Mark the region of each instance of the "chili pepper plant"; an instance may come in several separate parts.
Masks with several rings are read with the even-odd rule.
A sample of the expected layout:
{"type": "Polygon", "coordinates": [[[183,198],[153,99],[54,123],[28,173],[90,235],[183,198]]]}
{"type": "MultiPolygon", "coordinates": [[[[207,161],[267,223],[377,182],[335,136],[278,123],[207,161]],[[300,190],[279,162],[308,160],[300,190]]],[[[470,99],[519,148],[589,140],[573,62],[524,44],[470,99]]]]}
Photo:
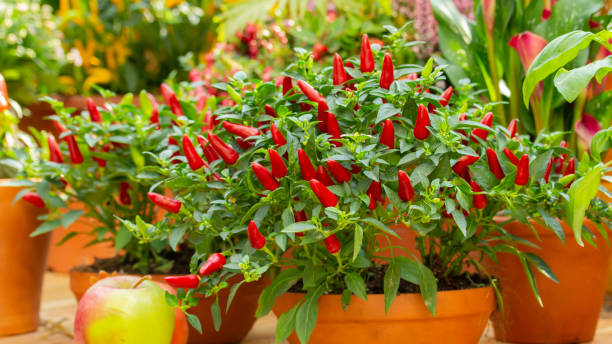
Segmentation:
{"type": "MultiPolygon", "coordinates": [[[[140,93],[137,107],[132,94],[128,94],[117,105],[109,102],[97,107],[90,98],[87,103],[87,111],[73,115],[74,110],[51,98],[47,99],[57,114],[50,117],[61,134],[57,137],[45,132],[33,132],[41,148],[41,161],[31,159],[24,164],[19,175],[21,179],[18,183],[29,187],[27,191],[37,196],[37,204],[50,210],[42,218],[43,222],[32,235],[44,234],[60,226],[67,228],[80,217],[93,218],[97,226],[87,233],[70,232],[59,243],[65,242],[76,235],[87,235],[91,237],[89,245],[112,241],[117,252],[124,251],[120,258],[120,270],[132,273],[167,273],[181,268],[173,265],[177,254],[173,253],[182,242],[181,238],[161,233],[146,223],[162,217],[161,212],[165,211],[173,212],[172,202],[165,195],[165,189],[155,187],[161,175],[151,170],[149,166],[160,166],[164,168],[173,163],[182,163],[185,157],[177,156],[179,148],[173,129],[176,123],[187,116],[196,116],[197,111],[191,103],[178,101],[176,94],[169,86],[164,84],[161,89],[165,102],[160,104],[153,96],[145,92],[140,93]],[[135,222],[136,226],[124,226],[120,219],[127,219],[135,222]]],[[[100,90],[105,97],[115,96],[111,92],[100,90]]]]}
{"type": "MultiPolygon", "coordinates": [[[[269,313],[277,297],[286,291],[303,292],[305,301],[278,319],[277,340],[284,340],[295,328],[300,341],[306,343],[316,323],[317,301],[323,294],[342,294],[343,307],[347,307],[353,293],[366,301],[369,293],[384,293],[387,311],[398,293],[411,284],[418,286],[428,309],[435,315],[437,290],[455,289],[459,280],[472,287],[495,284],[479,262],[485,255],[494,259],[499,251],[519,255],[531,280],[536,269],[555,279],[547,264],[535,255],[522,253],[517,246],[526,240],[509,235],[495,217],[505,210],[527,224],[529,217],[544,221],[567,215],[551,210],[567,200],[567,187],[576,173],[564,156],[562,169],[550,170],[550,161],[570,152],[560,146],[561,134],[541,136],[537,142],[516,134],[516,121],[508,127],[500,125],[490,105],[480,104],[468,84],[456,93],[452,88],[442,88],[445,74],[429,60],[426,65],[393,65],[393,58],[384,48],[372,47],[364,34],[359,58],[335,56],[333,65],[314,74],[312,57],[303,51],[287,69],[279,85],[247,78],[238,72],[229,82],[215,85],[227,91],[236,105],[219,108],[204,121],[186,129],[183,143],[189,164],[176,164],[160,170],[163,185],[182,206],[178,215],[166,215],[178,221],[155,222],[156,231],[185,234],[197,249],[190,265],[192,274],[167,282],[189,290],[178,295],[190,304],[196,292],[214,296],[220,289],[231,287],[229,302],[243,283],[270,277],[270,284],[260,296],[257,317],[269,313]],[[396,226],[407,226],[415,233],[416,248],[391,246],[396,226]],[[528,204],[539,204],[540,214],[522,210],[528,204]],[[239,284],[228,281],[235,276],[243,276],[239,284]],[[479,274],[465,272],[472,266],[479,274]]],[[[217,300],[211,312],[218,326],[222,312],[217,300]]]]}

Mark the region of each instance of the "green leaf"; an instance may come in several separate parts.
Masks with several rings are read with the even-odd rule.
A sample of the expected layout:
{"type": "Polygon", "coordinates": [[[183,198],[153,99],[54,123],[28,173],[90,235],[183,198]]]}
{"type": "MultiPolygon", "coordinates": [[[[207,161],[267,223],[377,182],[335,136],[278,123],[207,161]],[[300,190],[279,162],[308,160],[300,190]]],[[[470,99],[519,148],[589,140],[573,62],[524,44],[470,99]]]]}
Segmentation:
{"type": "Polygon", "coordinates": [[[401,110],[395,107],[393,104],[389,103],[385,103],[380,106],[377,116],[376,120],[376,124],[380,123],[386,119],[391,117],[401,112],[401,110]]]}
{"type": "Polygon", "coordinates": [[[359,273],[353,272],[345,275],[344,281],[347,287],[351,292],[359,297],[367,302],[367,295],[365,282],[359,273]]]}
{"type": "Polygon", "coordinates": [[[241,282],[237,283],[236,283],[231,287],[226,306],[226,313],[228,312],[234,297],[235,297],[236,293],[238,289],[242,284],[246,282],[246,280],[242,280],[241,282]]]}
{"type": "Polygon", "coordinates": [[[196,315],[185,312],[185,314],[189,323],[198,333],[202,334],[202,329],[201,324],[199,319],[196,315]]]}
{"type": "Polygon", "coordinates": [[[296,317],[296,333],[301,343],[308,343],[310,336],[316,325],[318,313],[318,300],[325,290],[325,284],[320,284],[314,289],[308,291],[304,302],[297,312],[296,317]]]}
{"type": "Polygon", "coordinates": [[[437,290],[437,282],[435,277],[432,271],[424,265],[419,263],[420,271],[420,281],[419,285],[424,302],[426,306],[432,315],[436,316],[437,290]]]}
{"type": "Polygon", "coordinates": [[[433,65],[434,61],[433,57],[430,57],[423,68],[421,75],[424,78],[428,78],[431,73],[433,69],[433,65]]]}
{"type": "Polygon", "coordinates": [[[592,199],[596,196],[600,183],[603,166],[601,163],[588,171],[586,175],[574,181],[570,188],[569,195],[569,199],[567,211],[568,221],[574,232],[575,239],[580,246],[584,246],[582,239],[582,226],[586,211],[592,199]]]}
{"type": "Polygon", "coordinates": [[[47,233],[60,226],[61,225],[61,221],[57,219],[55,219],[50,221],[42,223],[39,227],[36,228],[30,235],[30,237],[34,237],[43,234],[47,233]]]}
{"type": "Polygon", "coordinates": [[[61,225],[65,228],[67,228],[71,225],[79,218],[80,218],[83,213],[83,210],[71,210],[63,215],[61,219],[61,225]]]}
{"type": "Polygon", "coordinates": [[[145,159],[143,155],[139,152],[137,147],[133,145],[128,146],[130,150],[130,154],[134,163],[139,169],[145,166],[145,159]]]}
{"type": "Polygon", "coordinates": [[[543,178],[547,167],[549,163],[552,152],[553,151],[549,150],[536,155],[538,156],[529,164],[529,175],[532,180],[538,181],[543,178]]]}
{"type": "Polygon", "coordinates": [[[385,233],[393,236],[399,239],[401,239],[398,234],[394,232],[394,231],[384,224],[378,220],[370,217],[363,220],[365,222],[370,224],[379,229],[385,233]]]}
{"type": "Polygon", "coordinates": [[[213,324],[216,331],[219,331],[221,324],[222,320],[221,316],[221,312],[218,297],[215,302],[211,305],[211,313],[213,321],[213,324]]]}
{"type": "Polygon", "coordinates": [[[590,152],[590,156],[596,161],[601,161],[601,155],[609,150],[612,146],[612,127],[606,129],[598,131],[593,137],[591,144],[590,152]]]}
{"type": "Polygon", "coordinates": [[[276,330],[276,342],[277,344],[283,341],[289,337],[294,330],[296,325],[296,314],[299,306],[299,302],[291,309],[285,313],[282,314],[278,319],[276,330]]]}
{"type": "Polygon", "coordinates": [[[300,279],[302,275],[302,271],[297,269],[289,269],[280,272],[280,273],[269,286],[264,289],[260,295],[258,302],[258,307],[255,316],[260,317],[264,316],[270,312],[277,297],[286,292],[290,288],[292,283],[300,279]]]}
{"type": "Polygon", "coordinates": [[[152,104],[145,90],[141,90],[139,94],[139,101],[140,107],[144,114],[146,114],[149,118],[152,114],[153,109],[152,104]]]}
{"type": "Polygon", "coordinates": [[[395,261],[396,260],[392,260],[389,265],[385,274],[383,283],[383,287],[385,303],[385,313],[387,313],[398,292],[399,285],[401,273],[401,270],[395,261]]]}
{"type": "Polygon", "coordinates": [[[180,225],[173,228],[168,237],[168,242],[171,248],[174,250],[176,249],[178,244],[183,238],[185,234],[187,227],[186,225],[180,225]]]}
{"type": "Polygon", "coordinates": [[[172,294],[167,291],[165,291],[165,300],[167,304],[171,307],[178,307],[179,305],[178,299],[177,296],[172,294]]]}
{"type": "Polygon", "coordinates": [[[356,224],[355,228],[353,246],[353,255],[352,260],[355,261],[361,249],[362,244],[363,240],[363,230],[361,226],[357,225],[356,224]]]}
{"type": "Polygon", "coordinates": [[[132,234],[129,229],[124,226],[120,226],[119,231],[118,229],[117,234],[115,237],[115,248],[116,254],[128,244],[132,237],[132,234]]]}
{"type": "Polygon", "coordinates": [[[538,212],[541,216],[544,221],[545,225],[550,228],[554,232],[556,236],[560,238],[563,243],[565,244],[565,234],[563,229],[561,225],[557,220],[557,219],[541,208],[538,208],[538,212]]]}
{"type": "MultiPolygon", "coordinates": [[[[595,61],[584,66],[570,70],[560,69],[554,77],[554,83],[557,89],[568,102],[573,102],[578,96],[588,85],[596,75],[604,75],[612,71],[612,56],[608,56],[607,58],[595,61]]],[[[598,77],[598,82],[601,80],[598,77]]]]}
{"type": "Polygon", "coordinates": [[[550,279],[556,283],[560,283],[559,282],[553,271],[551,269],[541,258],[533,253],[529,252],[526,252],[525,255],[529,262],[534,266],[543,274],[550,279]]]}
{"type": "Polygon", "coordinates": [[[341,303],[343,310],[346,310],[350,304],[351,298],[351,296],[354,294],[348,289],[344,289],[342,293],[341,299],[341,303]]]}
{"type": "Polygon", "coordinates": [[[546,46],[536,57],[531,64],[526,74],[522,89],[523,93],[523,100],[526,106],[529,107],[529,100],[533,91],[538,84],[548,76],[574,59],[582,49],[586,49],[594,37],[593,33],[582,31],[574,31],[558,37],[546,45],[546,46]]]}
{"type": "Polygon", "coordinates": [[[282,230],[282,232],[289,233],[294,233],[307,231],[313,229],[317,228],[314,224],[307,222],[298,222],[290,225],[286,227],[282,230]]]}

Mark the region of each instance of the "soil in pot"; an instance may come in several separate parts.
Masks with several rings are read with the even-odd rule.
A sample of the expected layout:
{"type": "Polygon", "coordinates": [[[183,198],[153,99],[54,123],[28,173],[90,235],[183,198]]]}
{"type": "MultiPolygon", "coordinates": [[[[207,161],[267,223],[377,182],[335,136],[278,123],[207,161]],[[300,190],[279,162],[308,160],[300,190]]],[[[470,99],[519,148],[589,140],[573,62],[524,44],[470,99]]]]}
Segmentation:
{"type": "Polygon", "coordinates": [[[0,286],[0,336],[22,333],[36,330],[39,323],[39,314],[44,267],[49,244],[49,233],[31,239],[29,235],[41,224],[36,218],[44,213],[43,209],[37,208],[24,201],[19,201],[12,205],[14,197],[21,189],[12,187],[0,187],[0,208],[4,212],[0,218],[0,275],[2,279],[0,286]]]}
{"type": "MultiPolygon", "coordinates": [[[[241,285],[238,290],[227,313],[224,312],[229,294],[230,286],[219,293],[219,303],[222,310],[222,324],[218,333],[214,328],[210,308],[215,298],[201,298],[197,307],[191,308],[189,312],[195,314],[200,320],[203,331],[202,335],[190,326],[188,344],[221,344],[238,343],[248,334],[256,319],[254,315],[259,295],[269,282],[265,278],[258,281],[241,285]]],[[[97,259],[93,265],[75,268],[70,273],[71,289],[78,301],[86,290],[98,280],[100,271],[112,271],[117,274],[123,274],[138,275],[139,273],[131,263],[127,264],[118,257],[108,259],[97,259]]],[[[166,274],[152,274],[152,280],[165,283],[163,279],[169,275],[190,273],[186,270],[192,253],[187,251],[183,254],[176,254],[173,258],[174,264],[173,269],[166,274]]],[[[241,280],[230,280],[231,283],[236,283],[241,280]]]]}
{"type": "MultiPolygon", "coordinates": [[[[439,343],[452,344],[472,344],[478,342],[495,307],[495,297],[493,288],[489,286],[475,287],[472,281],[489,283],[484,279],[476,275],[466,275],[458,279],[449,279],[440,283],[437,298],[436,316],[431,315],[424,303],[417,286],[404,281],[400,282],[400,291],[386,315],[385,313],[383,289],[384,266],[370,270],[371,278],[367,280],[368,300],[365,301],[353,295],[346,310],[342,309],[341,294],[326,294],[319,299],[317,324],[310,338],[310,342],[320,344],[352,343],[357,344],[383,343],[396,344],[412,343],[423,344],[439,343]]],[[[305,296],[299,283],[288,292],[278,298],[273,310],[278,317],[289,310],[305,296]]],[[[288,339],[290,344],[300,344],[295,331],[288,339]]]]}
{"type": "Polygon", "coordinates": [[[505,254],[498,255],[499,264],[484,260],[488,271],[499,278],[505,310],[505,315],[495,311],[493,318],[496,338],[503,341],[522,343],[575,343],[592,341],[605,294],[606,275],[610,261],[610,246],[605,242],[592,222],[586,220],[585,224],[596,236],[598,248],[591,247],[587,242],[584,247],[578,246],[568,225],[562,222],[566,238],[565,245],[547,228],[535,222],[532,223],[542,241],[538,241],[528,227],[515,220],[504,227],[510,232],[536,244],[542,248],[521,247],[523,251],[536,253],[548,264],[560,282],[556,283],[539,273],[535,272],[536,281],[544,307],[539,306],[529,286],[522,265],[516,256],[505,254]]]}

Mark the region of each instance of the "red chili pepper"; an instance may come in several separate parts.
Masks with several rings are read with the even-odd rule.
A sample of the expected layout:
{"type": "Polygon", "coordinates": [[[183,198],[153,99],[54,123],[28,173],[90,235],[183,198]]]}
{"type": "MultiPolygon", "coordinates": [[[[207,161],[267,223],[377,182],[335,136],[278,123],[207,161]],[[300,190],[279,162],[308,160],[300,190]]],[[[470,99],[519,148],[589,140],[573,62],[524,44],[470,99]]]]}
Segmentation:
{"type": "Polygon", "coordinates": [[[369,199],[369,203],[368,208],[371,210],[373,210],[377,208],[377,204],[376,200],[372,194],[368,194],[369,199]]]}
{"type": "Polygon", "coordinates": [[[304,103],[300,103],[299,105],[300,107],[300,111],[303,112],[307,112],[313,109],[313,106],[309,104],[304,103]]]}
{"type": "Polygon", "coordinates": [[[336,85],[341,85],[347,81],[348,81],[348,79],[344,66],[342,59],[338,53],[334,53],[333,64],[333,84],[336,85]]]}
{"type": "Polygon", "coordinates": [[[184,115],[182,109],[175,93],[168,84],[163,83],[161,86],[161,91],[164,101],[170,108],[173,113],[179,117],[184,115]]]}
{"type": "Polygon", "coordinates": [[[86,102],[86,106],[87,108],[92,122],[101,123],[102,119],[100,114],[92,98],[87,98],[86,102]]]}
{"type": "Polygon", "coordinates": [[[170,212],[175,214],[179,212],[182,205],[180,201],[173,199],[163,195],[152,192],[148,192],[147,195],[150,200],[156,205],[170,212]]]}
{"type": "Polygon", "coordinates": [[[64,160],[60,149],[58,144],[53,136],[50,135],[46,138],[48,139],[49,155],[49,160],[56,163],[64,163],[64,160]]]}
{"type": "Polygon", "coordinates": [[[341,245],[338,239],[335,234],[331,234],[331,235],[324,239],[324,241],[326,248],[329,253],[334,254],[340,251],[341,247],[341,245]]]}
{"type": "Polygon", "coordinates": [[[276,118],[277,116],[277,115],[274,109],[271,105],[267,104],[264,107],[265,113],[270,116],[276,118]]]}
{"type": "Polygon", "coordinates": [[[316,174],[315,169],[310,159],[306,153],[302,148],[298,148],[298,158],[301,170],[301,175],[303,180],[310,180],[315,178],[316,174]]]}
{"type": "Polygon", "coordinates": [[[318,107],[317,112],[318,110],[317,119],[318,121],[317,125],[318,129],[322,132],[327,132],[327,124],[328,112],[329,108],[327,104],[324,100],[322,100],[318,102],[318,107]]]}
{"type": "Polygon", "coordinates": [[[481,187],[475,182],[474,181],[470,181],[471,188],[474,193],[473,198],[473,206],[477,209],[481,209],[485,208],[487,204],[487,200],[486,195],[482,194],[475,194],[482,191],[481,187]]]}
{"type": "Polygon", "coordinates": [[[327,123],[327,133],[332,136],[333,139],[329,141],[337,147],[341,147],[343,145],[342,142],[338,141],[341,137],[341,131],[337,120],[334,114],[330,112],[328,112],[327,123]]]}
{"type": "Polygon", "coordinates": [[[81,152],[74,135],[71,135],[64,138],[68,144],[68,148],[71,160],[73,164],[79,164],[83,162],[84,160],[81,152]]]}
{"type": "Polygon", "coordinates": [[[205,163],[201,157],[196,150],[193,144],[188,136],[184,135],[182,139],[182,145],[185,156],[190,167],[193,171],[197,171],[199,169],[204,166],[205,163]]]}
{"type": "Polygon", "coordinates": [[[203,151],[205,157],[208,162],[211,163],[219,159],[219,157],[215,150],[209,145],[208,144],[208,140],[202,136],[198,134],[197,139],[203,151]]]}
{"type": "Polygon", "coordinates": [[[504,153],[510,162],[516,166],[518,166],[519,162],[519,160],[510,149],[506,147],[505,149],[504,147],[504,153]]]}
{"type": "Polygon", "coordinates": [[[515,184],[518,185],[525,185],[528,183],[529,179],[529,157],[527,154],[523,154],[517,166],[517,174],[515,180],[515,184]]]}
{"type": "MultiPolygon", "coordinates": [[[[462,113],[459,117],[459,121],[464,121],[467,119],[467,115],[464,113],[462,113]]],[[[461,129],[458,129],[460,130],[456,130],[460,133],[465,137],[467,138],[468,136],[465,130],[461,129]]],[[[468,143],[468,141],[466,140],[462,140],[462,143],[465,145],[469,144],[468,143]]]]}
{"type": "Polygon", "coordinates": [[[326,186],[316,179],[311,179],[310,184],[311,188],[321,203],[325,207],[334,207],[338,204],[338,199],[336,195],[331,192],[326,186]]]}
{"type": "Polygon", "coordinates": [[[406,202],[410,201],[414,196],[414,190],[408,175],[405,171],[399,169],[398,174],[398,194],[401,199],[406,202]]]}
{"type": "Polygon", "coordinates": [[[415,125],[413,132],[414,132],[414,137],[420,140],[424,140],[430,136],[430,133],[427,127],[431,125],[429,114],[427,110],[424,105],[420,104],[419,103],[415,125]]]}
{"type": "Polygon", "coordinates": [[[465,179],[467,181],[471,180],[470,179],[468,167],[472,164],[479,160],[479,156],[473,156],[467,155],[458,159],[458,161],[452,166],[452,170],[458,175],[465,179]]]}
{"type": "Polygon", "coordinates": [[[327,160],[326,163],[329,170],[334,179],[340,183],[342,183],[349,182],[351,178],[351,174],[350,171],[343,167],[341,164],[334,160],[327,160]]]}
{"type": "MultiPolygon", "coordinates": [[[[302,222],[307,220],[306,214],[303,210],[301,211],[294,212],[294,220],[297,224],[297,222],[302,222]]],[[[303,237],[305,234],[302,232],[296,232],[295,235],[299,237],[303,237]]]]}
{"type": "Polygon", "coordinates": [[[327,171],[323,165],[319,165],[316,170],[316,179],[318,180],[326,186],[330,186],[335,184],[334,183],[327,171]]]}
{"type": "Polygon", "coordinates": [[[564,173],[563,172],[563,176],[565,176],[570,175],[575,173],[575,160],[574,158],[570,158],[568,161],[568,163],[564,173]]]}
{"type": "Polygon", "coordinates": [[[546,171],[545,169],[544,179],[547,184],[549,182],[549,178],[552,170],[554,159],[555,158],[551,157],[547,166],[546,171]]]}
{"type": "Polygon", "coordinates": [[[273,177],[270,171],[260,164],[256,162],[252,162],[251,166],[254,173],[257,178],[265,189],[272,191],[277,189],[280,185],[278,181],[273,177]]]}
{"type": "Polygon", "coordinates": [[[435,113],[437,108],[436,107],[436,106],[431,103],[428,103],[427,108],[430,113],[435,113]]]}
{"type": "MultiPolygon", "coordinates": [[[[104,159],[98,158],[94,156],[92,156],[92,159],[97,163],[100,168],[102,168],[106,167],[107,161],[104,159]]],[[[111,143],[104,145],[101,150],[103,152],[109,152],[112,147],[111,143]]]]}
{"type": "Polygon", "coordinates": [[[372,181],[367,191],[367,194],[371,195],[377,200],[381,200],[382,190],[380,182],[374,181],[372,181]]]}
{"type": "Polygon", "coordinates": [[[212,114],[210,110],[205,113],[203,120],[203,126],[201,129],[202,132],[205,132],[213,130],[216,123],[215,122],[215,118],[212,114]]]}
{"type": "Polygon", "coordinates": [[[270,147],[268,150],[271,167],[271,172],[272,176],[279,179],[285,177],[287,173],[287,168],[285,163],[280,155],[277,151],[270,147]]]}
{"type": "Polygon", "coordinates": [[[193,289],[198,287],[200,281],[197,275],[193,274],[188,275],[178,276],[170,276],[164,277],[165,282],[169,285],[173,287],[178,288],[193,289]]]}
{"type": "MultiPolygon", "coordinates": [[[[471,138],[474,142],[478,142],[477,137],[485,141],[488,135],[489,131],[484,129],[477,128],[472,131],[471,138]]],[[[492,125],[493,119],[493,113],[489,111],[483,118],[480,122],[480,123],[489,127],[493,126],[492,125]]]]}
{"type": "Polygon", "coordinates": [[[223,126],[227,131],[235,135],[237,135],[245,139],[254,136],[258,136],[260,133],[258,129],[253,127],[229,122],[224,120],[223,126]]]}
{"type": "Polygon", "coordinates": [[[1,73],[0,75],[0,112],[7,110],[10,108],[9,98],[8,95],[7,88],[5,80],[2,75],[1,73]]]}
{"type": "Polygon", "coordinates": [[[170,99],[174,93],[170,86],[164,83],[162,83],[160,87],[160,90],[164,101],[167,105],[170,103],[170,99]]]}
{"type": "Polygon", "coordinates": [[[385,53],[383,60],[382,70],[380,80],[380,87],[388,90],[390,86],[394,80],[394,68],[392,59],[390,53],[385,53]]]}
{"type": "Polygon", "coordinates": [[[439,102],[442,107],[446,107],[448,104],[452,96],[454,90],[452,86],[450,86],[442,93],[441,98],[441,99],[439,102]]]}
{"type": "Polygon", "coordinates": [[[46,206],[44,201],[43,200],[37,193],[33,192],[26,192],[22,197],[22,199],[26,201],[39,208],[45,208],[46,206]]]}
{"type": "Polygon", "coordinates": [[[512,119],[509,124],[507,128],[510,134],[510,138],[512,138],[516,137],[517,131],[517,121],[516,119],[512,119]]]}
{"type": "Polygon", "coordinates": [[[248,226],[248,237],[252,247],[257,250],[261,249],[265,246],[266,240],[266,239],[261,233],[258,229],[256,224],[254,221],[250,221],[249,225],[248,226]]]}
{"type": "Polygon", "coordinates": [[[212,147],[225,162],[226,164],[231,165],[235,163],[238,159],[239,155],[234,149],[234,148],[227,144],[216,135],[212,132],[208,132],[208,139],[212,147]]]}
{"type": "Polygon", "coordinates": [[[129,183],[127,182],[120,182],[120,186],[119,184],[120,189],[119,198],[120,202],[124,205],[127,205],[131,204],[131,199],[128,191],[131,187],[129,183]]]}
{"type": "Polygon", "coordinates": [[[366,73],[372,72],[375,67],[374,58],[368,36],[367,34],[363,34],[362,39],[361,51],[360,56],[360,68],[361,72],[366,73]]]}
{"type": "Polygon", "coordinates": [[[323,100],[324,102],[325,98],[309,84],[306,82],[302,80],[298,80],[297,84],[300,89],[305,96],[311,101],[317,103],[322,100],[323,100]]]}
{"type": "Polygon", "coordinates": [[[380,143],[387,146],[390,150],[394,148],[395,134],[394,126],[393,122],[389,119],[385,119],[382,132],[380,136],[380,143]]]}
{"type": "MultiPolygon", "coordinates": [[[[170,136],[168,139],[168,145],[171,146],[178,146],[178,141],[172,137],[170,136]]],[[[180,156],[180,154],[179,150],[177,150],[171,155],[171,159],[172,158],[179,156],[180,156]]],[[[177,159],[170,160],[172,164],[177,164],[181,163],[181,160],[177,159]]]]}
{"type": "Polygon", "coordinates": [[[356,174],[361,172],[362,168],[359,166],[355,164],[352,164],[351,167],[351,173],[356,174]]]}
{"type": "Polygon", "coordinates": [[[502,169],[496,153],[490,146],[486,151],[488,163],[490,171],[494,174],[496,178],[502,180],[505,176],[505,174],[502,169]]]}
{"type": "Polygon", "coordinates": [[[235,140],[239,147],[241,147],[244,151],[248,150],[254,145],[252,142],[245,140],[240,137],[236,137],[235,140]]]}
{"type": "Polygon", "coordinates": [[[146,93],[146,94],[150,101],[152,106],[152,113],[150,119],[150,123],[154,124],[159,123],[159,116],[158,105],[154,97],[154,96],[149,93],[146,93]]]}
{"type": "Polygon", "coordinates": [[[226,262],[225,256],[219,253],[212,253],[208,258],[202,266],[199,271],[199,276],[206,276],[211,274],[222,269],[226,262]]]}
{"type": "Polygon", "coordinates": [[[276,126],[274,123],[271,123],[270,128],[272,138],[277,147],[281,147],[287,143],[285,138],[278,128],[276,126]]]}
{"type": "Polygon", "coordinates": [[[291,91],[293,87],[292,80],[290,77],[286,76],[284,76],[282,82],[282,92],[285,97],[285,95],[289,96],[293,95],[294,92],[292,92],[287,95],[287,93],[291,91]]]}

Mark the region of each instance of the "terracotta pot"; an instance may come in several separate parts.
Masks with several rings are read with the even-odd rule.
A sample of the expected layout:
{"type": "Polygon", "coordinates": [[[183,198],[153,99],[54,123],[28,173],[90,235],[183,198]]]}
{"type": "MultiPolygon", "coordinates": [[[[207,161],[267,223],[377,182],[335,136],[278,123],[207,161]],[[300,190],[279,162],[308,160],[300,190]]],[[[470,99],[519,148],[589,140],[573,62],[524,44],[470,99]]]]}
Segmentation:
{"type": "Polygon", "coordinates": [[[520,247],[522,251],[535,253],[548,264],[559,280],[559,285],[536,271],[536,281],[544,307],[539,306],[529,286],[522,265],[516,256],[508,254],[499,254],[499,264],[485,261],[485,266],[491,274],[499,278],[505,310],[504,317],[498,311],[493,314],[495,335],[498,340],[521,343],[570,343],[587,342],[593,339],[603,302],[605,291],[606,275],[610,261],[610,246],[605,242],[592,222],[586,220],[585,225],[596,235],[599,248],[594,248],[587,243],[582,248],[576,244],[570,227],[562,222],[566,237],[565,245],[555,236],[551,230],[533,221],[531,221],[542,241],[538,242],[529,228],[515,220],[504,227],[511,233],[537,244],[542,249],[536,249],[524,246],[520,247]]]}
{"type": "MultiPolygon", "coordinates": [[[[199,318],[202,325],[203,334],[199,334],[197,331],[190,327],[188,344],[220,344],[239,343],[248,333],[252,327],[256,319],[254,315],[257,307],[257,303],[259,295],[264,288],[268,285],[269,281],[265,279],[256,282],[243,284],[238,290],[227,313],[224,313],[230,288],[226,288],[219,293],[220,306],[223,314],[222,319],[222,325],[218,333],[215,330],[213,324],[210,308],[215,298],[201,298],[197,307],[190,309],[189,312],[195,314],[199,318]]],[[[100,277],[98,273],[70,271],[70,285],[73,293],[78,301],[89,287],[95,283],[100,277]]],[[[168,275],[153,275],[153,281],[164,282],[163,278],[168,275]]]]}
{"type": "Polygon", "coordinates": [[[34,331],[38,327],[42,282],[50,235],[46,234],[32,238],[28,236],[41,224],[36,218],[44,213],[43,209],[37,208],[24,201],[12,204],[14,198],[21,188],[9,187],[0,187],[0,208],[2,212],[0,219],[0,274],[2,281],[0,285],[0,336],[34,331]]]}
{"type": "MultiPolygon", "coordinates": [[[[495,307],[494,290],[490,287],[461,290],[437,292],[437,316],[432,316],[425,306],[420,294],[401,294],[397,296],[387,314],[384,309],[384,295],[369,294],[367,302],[353,295],[349,306],[344,312],[341,305],[341,295],[323,295],[318,303],[318,316],[317,323],[309,342],[320,344],[333,344],[344,343],[361,344],[380,343],[391,344],[396,343],[429,344],[434,343],[457,344],[470,344],[477,343],[483,333],[490,315],[495,307]]],[[[301,293],[285,293],[278,298],[273,310],[277,317],[288,311],[306,295],[301,293]]],[[[288,339],[290,344],[300,344],[295,331],[288,339]]]]}
{"type": "MultiPolygon", "coordinates": [[[[607,292],[612,293],[612,265],[611,265],[608,273],[607,284],[606,288],[607,292]]],[[[606,181],[602,181],[602,185],[608,190],[612,193],[612,183],[606,181]]],[[[606,196],[603,192],[599,192],[598,195],[602,199],[607,202],[612,202],[612,199],[606,196]]],[[[609,150],[604,159],[605,162],[608,162],[612,160],[612,150],[609,150]]],[[[612,172],[611,171],[608,175],[608,176],[612,176],[612,172]]],[[[610,82],[612,82],[612,78],[609,78],[610,82]]]]}

